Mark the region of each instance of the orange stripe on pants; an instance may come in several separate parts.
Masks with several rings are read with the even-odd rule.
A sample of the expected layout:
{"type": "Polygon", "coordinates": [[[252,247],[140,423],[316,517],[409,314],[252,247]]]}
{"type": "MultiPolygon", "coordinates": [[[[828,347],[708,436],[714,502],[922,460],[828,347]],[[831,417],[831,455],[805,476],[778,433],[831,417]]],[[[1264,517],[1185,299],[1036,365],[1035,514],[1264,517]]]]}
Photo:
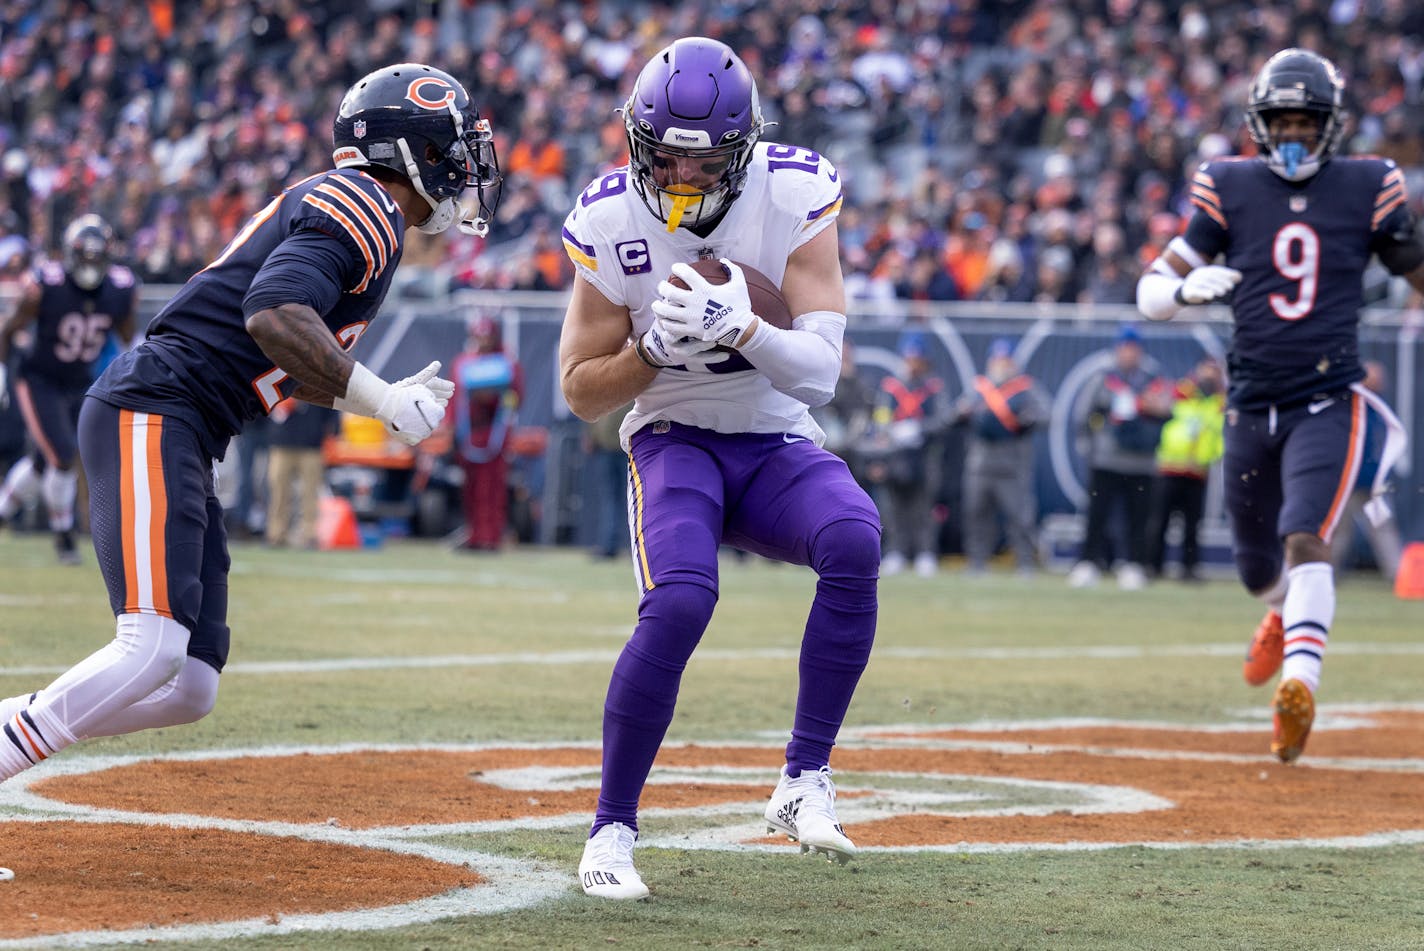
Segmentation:
{"type": "Polygon", "coordinates": [[[171,618],[166,578],[166,492],[161,453],[162,417],[120,409],[120,473],[121,537],[126,584],[124,612],[155,614],[171,618]]]}

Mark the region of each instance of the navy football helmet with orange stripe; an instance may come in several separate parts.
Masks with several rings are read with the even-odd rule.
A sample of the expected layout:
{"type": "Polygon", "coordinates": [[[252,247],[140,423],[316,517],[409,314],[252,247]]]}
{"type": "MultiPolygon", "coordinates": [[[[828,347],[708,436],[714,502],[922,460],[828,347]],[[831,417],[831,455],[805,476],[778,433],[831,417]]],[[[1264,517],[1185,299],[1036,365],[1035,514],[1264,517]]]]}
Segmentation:
{"type": "Polygon", "coordinates": [[[461,83],[445,72],[423,64],[405,63],[378,69],[355,83],[343,97],[333,128],[335,167],[384,166],[403,174],[432,208],[431,216],[419,225],[421,231],[433,234],[447,230],[461,210],[459,198],[466,189],[476,190],[478,209],[459,220],[461,230],[476,235],[486,234],[497,203],[501,178],[489,121],[480,117],[461,83]]]}
{"type": "Polygon", "coordinates": [[[1301,48],[1289,48],[1276,53],[1263,66],[1251,84],[1247,108],[1247,123],[1252,138],[1263,151],[1266,162],[1273,172],[1290,181],[1302,181],[1314,175],[1331,157],[1340,143],[1346,114],[1343,105],[1344,81],[1333,63],[1319,54],[1301,48]],[[1302,142],[1295,136],[1282,136],[1271,129],[1272,118],[1278,113],[1303,112],[1317,119],[1317,131],[1312,141],[1302,142]]]}

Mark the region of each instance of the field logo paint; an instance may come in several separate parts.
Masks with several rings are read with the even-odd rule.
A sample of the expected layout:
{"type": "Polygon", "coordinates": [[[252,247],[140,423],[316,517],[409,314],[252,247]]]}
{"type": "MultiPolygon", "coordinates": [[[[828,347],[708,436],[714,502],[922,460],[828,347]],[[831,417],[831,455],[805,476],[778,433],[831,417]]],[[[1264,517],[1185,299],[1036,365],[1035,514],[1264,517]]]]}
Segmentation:
{"type": "MultiPolygon", "coordinates": [[[[1356,847],[1424,843],[1424,819],[1415,806],[1424,759],[1424,708],[1325,707],[1319,717],[1305,760],[1291,767],[1277,763],[1267,754],[1268,729],[1259,721],[1213,727],[1100,720],[866,728],[848,731],[835,757],[839,817],[869,862],[879,851],[1089,851],[1133,845],[1161,848],[1356,847]],[[1350,803],[1324,817],[1311,810],[1320,801],[1350,803]]],[[[138,757],[59,757],[0,789],[0,827],[23,825],[59,844],[53,862],[61,862],[70,823],[75,842],[100,836],[143,841],[144,828],[252,838],[254,851],[281,837],[288,852],[303,847],[372,849],[468,869],[480,884],[400,904],[229,922],[209,906],[132,931],[97,917],[88,930],[37,934],[0,926],[0,949],[150,939],[202,940],[308,930],[380,928],[525,907],[576,889],[572,869],[555,869],[427,842],[430,836],[586,828],[599,781],[598,745],[480,745],[252,749],[138,757]],[[284,790],[282,797],[255,802],[242,789],[284,790]]],[[[663,748],[643,798],[643,846],[748,851],[795,850],[764,834],[760,816],[783,755],[778,747],[703,743],[663,748]]],[[[7,895],[20,899],[26,881],[22,864],[7,895]]],[[[129,882],[114,901],[135,902],[129,882]]],[[[29,855],[31,869],[48,857],[29,855]]]]}

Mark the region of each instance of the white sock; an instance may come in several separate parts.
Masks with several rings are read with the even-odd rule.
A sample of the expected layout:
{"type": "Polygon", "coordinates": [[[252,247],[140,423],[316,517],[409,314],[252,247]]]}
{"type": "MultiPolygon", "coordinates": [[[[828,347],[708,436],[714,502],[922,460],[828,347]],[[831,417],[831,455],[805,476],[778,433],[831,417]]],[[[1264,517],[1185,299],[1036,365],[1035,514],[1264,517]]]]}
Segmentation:
{"type": "Polygon", "coordinates": [[[0,699],[0,723],[6,722],[22,709],[29,705],[38,696],[38,692],[31,692],[8,698],[0,699]]]}
{"type": "Polygon", "coordinates": [[[0,783],[85,736],[104,735],[104,724],[124,710],[154,693],[176,677],[185,664],[189,632],[176,621],[155,615],[125,614],[117,618],[115,639],[65,672],[40,692],[37,698],[0,725],[0,783]]]}
{"type": "Polygon", "coordinates": [[[1285,632],[1285,655],[1281,678],[1300,680],[1315,694],[1320,680],[1323,658],[1336,604],[1333,575],[1333,568],[1326,562],[1309,562],[1289,569],[1289,588],[1282,610],[1282,619],[1285,632]]]}
{"type": "Polygon", "coordinates": [[[27,454],[13,465],[0,488],[0,517],[8,519],[13,517],[21,508],[34,500],[37,496],[40,481],[35,472],[33,459],[27,454]]]}
{"type": "Polygon", "coordinates": [[[67,532],[72,530],[74,522],[74,507],[77,494],[78,473],[75,469],[61,470],[51,467],[44,473],[42,481],[42,490],[49,516],[50,530],[56,532],[67,532]]]}

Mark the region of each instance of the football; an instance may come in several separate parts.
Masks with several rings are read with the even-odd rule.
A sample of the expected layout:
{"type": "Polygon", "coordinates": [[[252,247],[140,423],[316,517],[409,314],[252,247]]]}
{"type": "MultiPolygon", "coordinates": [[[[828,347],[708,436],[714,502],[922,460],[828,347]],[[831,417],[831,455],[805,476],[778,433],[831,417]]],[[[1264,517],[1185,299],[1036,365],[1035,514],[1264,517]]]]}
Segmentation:
{"type": "MultiPolygon", "coordinates": [[[[770,325],[782,329],[791,329],[793,315],[779,287],[763,273],[744,263],[734,262],[738,264],[745,276],[752,311],[770,325]]],[[[725,283],[730,275],[717,259],[705,259],[691,262],[690,266],[712,284],[716,285],[725,283]]],[[[673,275],[668,281],[679,287],[686,287],[685,283],[673,275]]]]}

